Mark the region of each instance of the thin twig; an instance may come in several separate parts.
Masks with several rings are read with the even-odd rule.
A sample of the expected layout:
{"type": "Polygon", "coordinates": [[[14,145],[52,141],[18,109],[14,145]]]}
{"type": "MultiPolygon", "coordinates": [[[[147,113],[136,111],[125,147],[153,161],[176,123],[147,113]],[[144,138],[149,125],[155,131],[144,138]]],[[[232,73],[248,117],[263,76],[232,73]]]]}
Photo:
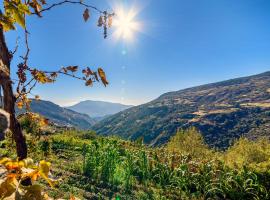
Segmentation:
{"type": "MultiPolygon", "coordinates": [[[[55,3],[46,8],[43,8],[43,9],[39,11],[39,13],[43,13],[42,12],[50,10],[55,7],[65,4],[69,3],[70,4],[77,4],[85,6],[87,8],[89,8],[95,10],[100,13],[103,13],[103,11],[102,11],[96,7],[91,5],[89,5],[80,1],[64,0],[64,1],[57,3],[55,3]]],[[[33,13],[31,14],[35,14],[37,13],[33,13]]]]}
{"type": "Polygon", "coordinates": [[[18,46],[18,42],[19,38],[18,36],[16,40],[16,44],[15,49],[10,53],[13,55],[17,52],[19,44],[18,46]]]}

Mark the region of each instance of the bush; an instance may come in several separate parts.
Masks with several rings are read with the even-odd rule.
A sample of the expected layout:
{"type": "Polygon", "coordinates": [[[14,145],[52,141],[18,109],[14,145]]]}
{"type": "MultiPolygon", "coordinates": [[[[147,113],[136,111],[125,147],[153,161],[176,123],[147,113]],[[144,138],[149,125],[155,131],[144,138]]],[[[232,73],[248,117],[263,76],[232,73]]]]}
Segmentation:
{"type": "Polygon", "coordinates": [[[176,134],[176,135],[171,138],[166,147],[170,152],[174,152],[180,154],[189,155],[193,158],[197,158],[202,159],[208,157],[211,153],[212,152],[205,143],[203,137],[196,129],[192,127],[186,130],[179,130],[176,134]]]}
{"type": "Polygon", "coordinates": [[[224,156],[224,160],[227,166],[231,167],[232,168],[242,169],[245,167],[258,172],[269,172],[270,174],[270,143],[268,139],[264,138],[260,139],[256,141],[251,141],[245,138],[241,138],[237,141],[236,141],[234,145],[228,149],[224,156]]]}
{"type": "Polygon", "coordinates": [[[19,119],[20,124],[22,128],[25,132],[30,134],[33,136],[39,137],[43,134],[41,133],[45,133],[47,128],[48,123],[48,119],[47,119],[43,117],[38,114],[28,112],[30,113],[27,113],[23,114],[18,117],[19,119]]]}

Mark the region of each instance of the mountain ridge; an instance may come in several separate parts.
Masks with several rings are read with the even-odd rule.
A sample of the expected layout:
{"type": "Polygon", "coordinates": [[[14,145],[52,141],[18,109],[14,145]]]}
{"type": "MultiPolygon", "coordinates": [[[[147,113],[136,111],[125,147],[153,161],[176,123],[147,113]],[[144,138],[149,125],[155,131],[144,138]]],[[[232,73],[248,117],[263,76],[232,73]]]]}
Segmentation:
{"type": "MultiPolygon", "coordinates": [[[[270,111],[270,72],[268,71],[263,73],[246,77],[243,77],[197,86],[163,94],[156,99],[145,104],[133,107],[107,118],[96,124],[92,128],[99,134],[107,135],[111,134],[115,134],[131,140],[135,140],[140,137],[143,137],[145,142],[152,145],[160,145],[167,141],[180,128],[186,128],[192,126],[197,127],[202,133],[207,143],[211,146],[226,148],[235,139],[243,135],[254,138],[255,133],[259,135],[260,126],[270,127],[269,115],[270,111]]],[[[266,132],[264,135],[269,136],[266,132]]]]}

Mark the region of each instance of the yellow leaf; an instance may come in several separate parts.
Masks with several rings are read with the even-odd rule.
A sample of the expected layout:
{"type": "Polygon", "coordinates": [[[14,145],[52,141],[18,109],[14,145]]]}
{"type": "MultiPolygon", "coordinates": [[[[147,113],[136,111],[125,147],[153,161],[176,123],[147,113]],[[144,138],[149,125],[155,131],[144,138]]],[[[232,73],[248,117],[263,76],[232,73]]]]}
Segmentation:
{"type": "Polygon", "coordinates": [[[22,109],[24,105],[25,104],[21,101],[17,102],[17,107],[20,109],[22,109]]]}
{"type": "Polygon", "coordinates": [[[11,161],[11,159],[4,157],[6,158],[2,158],[0,161],[0,165],[5,165],[6,163],[11,161]]]}
{"type": "Polygon", "coordinates": [[[14,161],[10,161],[6,163],[5,166],[7,170],[17,170],[21,168],[21,167],[19,163],[20,162],[14,161]]]}
{"type": "Polygon", "coordinates": [[[34,163],[33,159],[29,158],[27,158],[23,160],[24,164],[24,167],[30,167],[34,165],[34,163]]]}
{"type": "Polygon", "coordinates": [[[105,87],[109,84],[106,78],[105,72],[104,72],[102,68],[98,68],[98,72],[100,79],[101,77],[102,83],[103,83],[105,87]]]}
{"type": "Polygon", "coordinates": [[[13,175],[8,175],[6,179],[0,184],[0,199],[3,199],[10,196],[15,192],[18,185],[18,181],[16,180],[16,176],[12,174],[13,175]]]}
{"type": "Polygon", "coordinates": [[[16,29],[14,25],[14,19],[12,17],[3,15],[4,14],[0,14],[0,23],[2,26],[5,32],[9,31],[10,30],[14,30],[16,29]]]}
{"type": "Polygon", "coordinates": [[[37,81],[43,84],[47,82],[47,78],[45,73],[40,71],[38,72],[37,72],[35,77],[37,81]]]}
{"type": "Polygon", "coordinates": [[[50,170],[51,163],[45,161],[45,160],[41,160],[43,161],[40,161],[39,166],[39,172],[46,176],[47,178],[50,170]]]}
{"type": "Polygon", "coordinates": [[[50,166],[51,164],[50,163],[43,160],[41,162],[40,160],[39,167],[39,174],[49,183],[52,188],[57,181],[52,180],[47,176],[49,176],[50,166]]]}

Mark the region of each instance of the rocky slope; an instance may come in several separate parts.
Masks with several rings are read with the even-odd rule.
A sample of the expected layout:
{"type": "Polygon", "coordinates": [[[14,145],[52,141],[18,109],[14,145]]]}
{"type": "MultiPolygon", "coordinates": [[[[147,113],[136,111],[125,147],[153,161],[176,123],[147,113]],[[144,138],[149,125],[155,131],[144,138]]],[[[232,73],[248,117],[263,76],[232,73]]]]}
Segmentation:
{"type": "Polygon", "coordinates": [[[92,127],[98,134],[109,135],[114,134],[126,138],[134,140],[143,136],[145,142],[152,145],[157,145],[165,143],[180,128],[186,128],[192,126],[197,127],[202,133],[207,143],[211,146],[222,148],[226,148],[235,139],[243,135],[250,138],[256,138],[260,136],[270,136],[270,72],[266,72],[261,74],[248,77],[239,78],[221,82],[209,84],[168,93],[162,95],[157,99],[146,104],[134,107],[107,118],[92,127]]]}

